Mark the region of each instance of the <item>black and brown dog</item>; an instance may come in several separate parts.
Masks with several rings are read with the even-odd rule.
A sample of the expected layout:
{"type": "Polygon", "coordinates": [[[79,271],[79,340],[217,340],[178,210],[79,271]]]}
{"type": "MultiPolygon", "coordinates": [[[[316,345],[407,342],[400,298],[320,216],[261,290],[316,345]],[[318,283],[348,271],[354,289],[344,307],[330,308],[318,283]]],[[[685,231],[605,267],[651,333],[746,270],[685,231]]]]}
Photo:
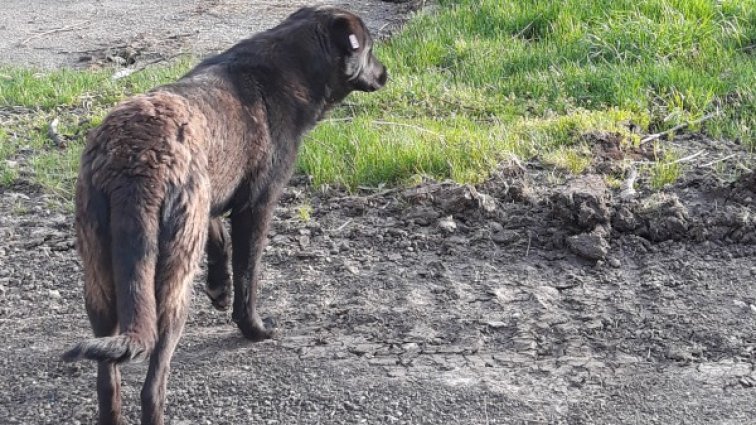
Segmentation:
{"type": "Polygon", "coordinates": [[[303,134],[314,126],[323,113],[353,91],[374,91],[386,84],[387,71],[372,53],[373,41],[361,18],[349,12],[333,8],[302,8],[276,27],[242,41],[223,53],[202,62],[180,80],[127,100],[114,108],[99,127],[90,133],[82,158],[76,193],[76,223],[78,247],[84,264],[86,309],[96,338],[81,343],[63,355],[65,360],[91,359],[99,362],[97,385],[100,424],[122,424],[119,363],[136,358],[150,357],[149,371],[141,393],[143,424],[162,424],[169,364],[186,321],[191,284],[205,246],[208,257],[208,294],[217,309],[228,308],[233,281],[233,317],[244,336],[255,341],[269,338],[272,332],[264,327],[256,308],[259,265],[272,212],[291,172],[303,134]],[[222,225],[221,215],[230,211],[231,230],[230,243],[222,225]]]}

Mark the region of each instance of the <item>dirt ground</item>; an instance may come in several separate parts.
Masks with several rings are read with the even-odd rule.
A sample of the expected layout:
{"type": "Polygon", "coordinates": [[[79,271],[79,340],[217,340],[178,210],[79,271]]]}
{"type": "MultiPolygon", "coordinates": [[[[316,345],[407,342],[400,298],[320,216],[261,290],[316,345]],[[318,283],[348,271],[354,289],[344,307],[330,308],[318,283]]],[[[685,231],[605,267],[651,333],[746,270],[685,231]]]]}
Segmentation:
{"type": "Polygon", "coordinates": [[[271,0],[135,0],[126,2],[113,0],[4,0],[0,9],[0,65],[23,64],[44,68],[67,66],[84,66],[120,58],[126,61],[150,61],[172,57],[180,53],[190,53],[200,56],[225,49],[244,37],[273,26],[290,13],[302,6],[326,4],[341,6],[360,14],[375,34],[382,35],[399,25],[407,6],[406,1],[390,2],[375,0],[337,1],[311,0],[307,1],[271,0]]]}
{"type": "MultiPolygon", "coordinates": [[[[280,329],[277,340],[254,344],[242,339],[226,313],[214,311],[202,290],[203,276],[197,277],[190,320],[173,361],[167,412],[171,424],[756,424],[756,177],[753,158],[736,143],[688,136],[661,143],[678,147],[684,156],[703,151],[684,163],[685,177],[661,191],[650,191],[643,173],[635,195],[607,186],[604,175],[616,172],[621,160],[644,163],[644,151],[618,150],[612,135],[586,135],[595,150],[595,162],[586,175],[568,178],[536,162],[503,164],[491,180],[476,187],[426,181],[416,187],[348,194],[336,189],[314,190],[303,176],[296,176],[278,208],[264,261],[261,310],[280,329]]],[[[73,245],[72,217],[52,197],[25,183],[0,191],[0,422],[10,424],[91,424],[96,415],[94,364],[63,364],[57,359],[66,346],[91,334],[82,303],[82,272],[73,245]]],[[[131,423],[137,423],[139,390],[147,366],[141,362],[123,367],[125,409],[131,423]]]]}

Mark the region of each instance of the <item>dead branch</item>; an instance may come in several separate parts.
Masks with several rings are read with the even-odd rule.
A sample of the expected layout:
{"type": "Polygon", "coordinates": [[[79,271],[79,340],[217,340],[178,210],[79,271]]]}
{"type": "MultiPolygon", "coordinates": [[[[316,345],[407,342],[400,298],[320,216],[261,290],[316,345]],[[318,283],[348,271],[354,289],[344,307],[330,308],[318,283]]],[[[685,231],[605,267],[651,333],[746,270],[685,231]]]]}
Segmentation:
{"type": "Polygon", "coordinates": [[[696,120],[691,121],[680,124],[662,132],[657,133],[649,135],[642,139],[641,138],[640,145],[656,140],[666,135],[674,133],[678,131],[686,128],[690,126],[702,123],[715,117],[721,114],[721,111],[716,111],[716,112],[708,114],[696,120]]]}
{"type": "Polygon", "coordinates": [[[664,165],[670,165],[689,161],[698,157],[705,153],[705,150],[700,150],[692,154],[676,160],[664,163],[659,161],[633,161],[632,164],[637,165],[655,165],[661,163],[664,165]]]}
{"type": "Polygon", "coordinates": [[[705,153],[705,150],[700,150],[692,154],[687,156],[676,160],[669,163],[667,164],[675,164],[689,161],[696,158],[701,155],[705,153]]]}
{"type": "Polygon", "coordinates": [[[115,81],[127,77],[132,74],[143,70],[147,67],[154,64],[162,62],[171,60],[181,55],[180,53],[169,56],[157,58],[146,62],[142,62],[135,66],[130,68],[124,68],[114,73],[110,78],[115,81]]]}
{"type": "Polygon", "coordinates": [[[700,165],[700,167],[710,167],[714,165],[728,160],[736,156],[738,154],[731,154],[722,158],[711,161],[705,164],[700,165]]]}

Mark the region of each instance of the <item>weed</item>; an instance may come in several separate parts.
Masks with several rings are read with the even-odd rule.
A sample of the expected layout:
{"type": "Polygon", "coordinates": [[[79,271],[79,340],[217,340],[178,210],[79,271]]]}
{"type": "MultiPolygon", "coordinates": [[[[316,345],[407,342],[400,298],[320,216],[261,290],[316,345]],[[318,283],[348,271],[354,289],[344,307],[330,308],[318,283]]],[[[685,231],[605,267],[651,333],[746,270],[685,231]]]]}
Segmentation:
{"type": "Polygon", "coordinates": [[[297,215],[300,220],[304,223],[308,223],[311,219],[311,215],[313,210],[312,206],[308,204],[302,204],[297,207],[297,215]]]}

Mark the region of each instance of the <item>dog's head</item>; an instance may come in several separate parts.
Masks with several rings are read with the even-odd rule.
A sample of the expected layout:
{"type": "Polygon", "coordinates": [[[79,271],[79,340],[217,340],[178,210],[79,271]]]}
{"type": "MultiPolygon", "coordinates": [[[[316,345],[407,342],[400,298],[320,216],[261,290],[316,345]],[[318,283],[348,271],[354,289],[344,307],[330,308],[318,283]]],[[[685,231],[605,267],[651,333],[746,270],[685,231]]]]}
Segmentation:
{"type": "Polygon", "coordinates": [[[375,56],[373,52],[373,40],[369,31],[361,18],[350,12],[341,9],[330,7],[321,7],[317,8],[303,8],[291,15],[289,19],[293,20],[314,18],[319,22],[320,34],[324,39],[329,54],[336,60],[339,70],[338,75],[334,75],[331,82],[331,87],[336,97],[342,97],[352,91],[372,92],[381,88],[386,84],[388,77],[387,69],[375,56]]]}
{"type": "Polygon", "coordinates": [[[342,61],[342,67],[344,74],[354,90],[369,92],[375,91],[381,88],[386,84],[388,77],[387,69],[375,56],[373,52],[373,40],[366,26],[360,18],[348,12],[342,12],[333,14],[330,26],[330,34],[342,61]]]}

